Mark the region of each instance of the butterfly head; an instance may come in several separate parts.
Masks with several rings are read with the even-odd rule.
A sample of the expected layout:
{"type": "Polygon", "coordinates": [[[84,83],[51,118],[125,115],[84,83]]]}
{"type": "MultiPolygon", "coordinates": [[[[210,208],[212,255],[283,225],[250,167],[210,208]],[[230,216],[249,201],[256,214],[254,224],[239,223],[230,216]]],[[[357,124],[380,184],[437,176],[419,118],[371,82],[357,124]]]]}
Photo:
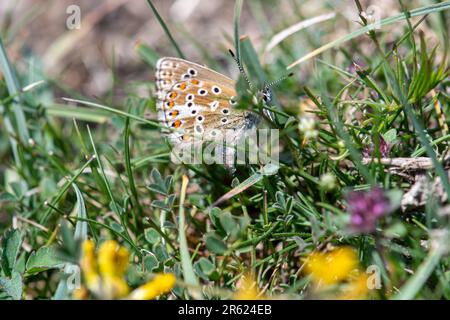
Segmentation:
{"type": "Polygon", "coordinates": [[[265,104],[269,104],[272,100],[273,97],[271,88],[268,86],[264,86],[264,88],[258,91],[257,94],[257,99],[261,101],[262,100],[265,104]]]}
{"type": "MultiPolygon", "coordinates": [[[[266,105],[270,103],[272,100],[273,96],[272,92],[271,87],[275,85],[289,77],[290,77],[294,74],[292,73],[289,74],[277,80],[264,85],[262,89],[257,91],[255,98],[256,98],[256,101],[263,101],[266,105]]],[[[229,50],[230,53],[237,65],[241,74],[248,84],[250,90],[253,90],[253,85],[249,79],[238,57],[234,54],[232,50],[229,50]]]]}

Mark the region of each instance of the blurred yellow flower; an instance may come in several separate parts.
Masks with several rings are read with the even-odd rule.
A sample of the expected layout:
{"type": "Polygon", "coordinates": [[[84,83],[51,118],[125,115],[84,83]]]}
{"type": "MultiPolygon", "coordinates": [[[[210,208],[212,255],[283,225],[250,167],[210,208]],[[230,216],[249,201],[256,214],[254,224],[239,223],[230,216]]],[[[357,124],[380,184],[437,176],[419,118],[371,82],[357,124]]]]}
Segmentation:
{"type": "MultiPolygon", "coordinates": [[[[174,275],[170,274],[162,274],[158,275],[150,282],[138,288],[129,294],[130,288],[125,279],[126,274],[129,264],[129,252],[125,247],[121,247],[115,240],[107,240],[100,245],[97,256],[96,257],[94,244],[91,240],[87,240],[83,243],[82,250],[82,258],[80,263],[87,288],[97,297],[104,299],[119,299],[123,298],[130,299],[153,299],[162,294],[170,291],[175,284],[176,279],[174,275]]],[[[82,299],[87,298],[87,292],[85,287],[74,291],[73,296],[76,299],[82,299]]]]}
{"type": "Polygon", "coordinates": [[[89,292],[87,288],[82,286],[81,287],[74,290],[72,294],[73,299],[78,300],[83,300],[88,299],[89,295],[89,292]]]}
{"type": "Polygon", "coordinates": [[[85,240],[82,246],[82,258],[80,263],[86,283],[90,290],[95,293],[99,292],[100,288],[100,278],[98,272],[98,268],[96,259],[95,254],[95,248],[94,243],[90,240],[85,240]]]}
{"type": "Polygon", "coordinates": [[[240,283],[238,286],[238,291],[235,293],[234,298],[236,300],[255,300],[262,299],[262,298],[258,289],[257,283],[254,279],[254,276],[250,274],[246,274],[241,278],[240,283]]]}
{"type": "Polygon", "coordinates": [[[129,252],[125,247],[121,247],[113,240],[107,240],[100,245],[98,256],[98,262],[100,274],[101,274],[104,294],[107,298],[120,298],[125,296],[129,293],[129,288],[124,278],[129,262],[129,252]]]}
{"type": "Polygon", "coordinates": [[[147,300],[156,298],[160,295],[168,292],[174,287],[176,280],[175,276],[172,274],[158,274],[153,280],[142,286],[136,289],[129,295],[128,299],[139,300],[147,300]]]}
{"type": "Polygon", "coordinates": [[[362,273],[357,275],[357,276],[350,280],[350,282],[344,287],[343,292],[338,298],[340,299],[347,300],[358,300],[365,299],[367,295],[369,290],[367,282],[368,280],[368,275],[364,273],[362,273]]]}
{"type": "Polygon", "coordinates": [[[128,269],[129,261],[129,254],[128,250],[124,247],[120,247],[114,240],[107,240],[100,245],[98,256],[98,261],[100,272],[104,277],[122,277],[128,269]]]}
{"type": "Polygon", "coordinates": [[[356,253],[351,247],[341,247],[327,253],[314,252],[307,258],[305,268],[307,273],[310,274],[314,282],[318,285],[333,285],[347,278],[350,273],[358,267],[358,261],[356,253]]]}

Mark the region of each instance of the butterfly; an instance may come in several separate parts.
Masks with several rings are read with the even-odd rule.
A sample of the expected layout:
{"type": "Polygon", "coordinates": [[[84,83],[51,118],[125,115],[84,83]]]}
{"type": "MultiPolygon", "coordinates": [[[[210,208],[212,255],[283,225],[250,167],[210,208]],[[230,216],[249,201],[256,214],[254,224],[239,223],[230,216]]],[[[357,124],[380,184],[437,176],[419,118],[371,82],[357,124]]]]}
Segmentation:
{"type": "MultiPolygon", "coordinates": [[[[257,126],[262,117],[255,112],[236,108],[237,102],[236,81],[207,67],[184,59],[171,57],[163,57],[157,61],[156,70],[156,91],[158,119],[167,129],[169,140],[173,145],[183,145],[204,141],[221,139],[231,132],[231,139],[226,140],[232,143],[244,135],[249,130],[257,126]]],[[[270,87],[274,82],[256,93],[265,103],[269,103],[272,96],[270,87]]],[[[251,88],[253,87],[239,61],[230,49],[231,55],[237,63],[240,71],[251,88]]]]}

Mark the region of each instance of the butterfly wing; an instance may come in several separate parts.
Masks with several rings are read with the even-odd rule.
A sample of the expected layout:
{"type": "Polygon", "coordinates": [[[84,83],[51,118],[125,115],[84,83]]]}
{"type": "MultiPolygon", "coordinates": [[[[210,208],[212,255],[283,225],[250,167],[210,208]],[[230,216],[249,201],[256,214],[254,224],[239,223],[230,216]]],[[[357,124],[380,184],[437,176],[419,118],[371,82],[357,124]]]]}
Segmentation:
{"type": "Polygon", "coordinates": [[[228,128],[234,128],[244,121],[245,112],[232,108],[236,103],[235,81],[223,75],[208,68],[192,62],[177,58],[165,57],[158,60],[156,74],[158,119],[170,129],[169,137],[172,143],[188,142],[195,136],[212,138],[228,128]]]}

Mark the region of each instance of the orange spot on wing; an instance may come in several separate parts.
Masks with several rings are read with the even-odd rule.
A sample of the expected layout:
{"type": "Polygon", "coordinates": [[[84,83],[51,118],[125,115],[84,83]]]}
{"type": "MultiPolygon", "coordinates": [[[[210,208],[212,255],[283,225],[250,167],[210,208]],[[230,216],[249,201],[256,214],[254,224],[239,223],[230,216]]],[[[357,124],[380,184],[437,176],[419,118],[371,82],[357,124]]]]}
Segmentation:
{"type": "Polygon", "coordinates": [[[187,86],[185,82],[182,82],[182,84],[181,82],[179,86],[180,90],[185,90],[187,86]]]}
{"type": "Polygon", "coordinates": [[[176,120],[172,125],[172,127],[177,128],[179,128],[181,125],[181,120],[176,120]]]}
{"type": "Polygon", "coordinates": [[[169,93],[169,98],[171,99],[175,99],[176,98],[178,94],[176,92],[173,92],[169,93]]]}
{"type": "Polygon", "coordinates": [[[191,82],[191,84],[198,85],[199,84],[199,80],[195,79],[193,79],[189,82],[191,82]]]}
{"type": "Polygon", "coordinates": [[[172,101],[169,101],[167,104],[168,107],[171,108],[176,104],[172,101]]]}

